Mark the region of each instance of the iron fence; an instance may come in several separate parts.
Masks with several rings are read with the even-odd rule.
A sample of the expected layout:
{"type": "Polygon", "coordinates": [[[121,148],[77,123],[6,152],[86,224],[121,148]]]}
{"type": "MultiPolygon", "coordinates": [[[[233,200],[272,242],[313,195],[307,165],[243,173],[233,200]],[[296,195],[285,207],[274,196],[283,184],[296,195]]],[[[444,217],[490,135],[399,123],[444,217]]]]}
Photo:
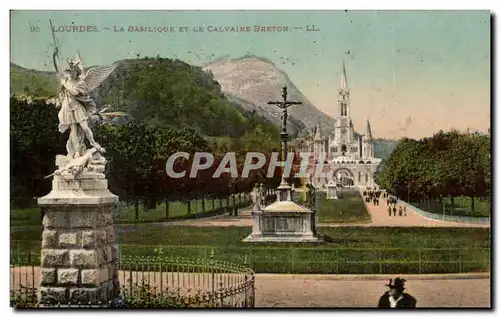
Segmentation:
{"type": "Polygon", "coordinates": [[[255,293],[254,289],[255,281],[254,272],[245,265],[216,260],[212,253],[209,258],[186,258],[165,256],[161,254],[153,256],[120,256],[118,262],[118,272],[114,282],[102,284],[96,289],[86,293],[84,297],[67,293],[67,301],[57,301],[57,294],[53,294],[53,300],[45,302],[38,303],[38,293],[45,290],[37,289],[40,284],[40,255],[32,253],[19,253],[11,257],[10,277],[11,291],[10,299],[12,307],[22,308],[31,307],[106,307],[129,308],[151,308],[160,307],[164,308],[199,307],[233,307],[252,308],[255,304],[255,293]],[[119,284],[120,293],[116,293],[119,284]]]}

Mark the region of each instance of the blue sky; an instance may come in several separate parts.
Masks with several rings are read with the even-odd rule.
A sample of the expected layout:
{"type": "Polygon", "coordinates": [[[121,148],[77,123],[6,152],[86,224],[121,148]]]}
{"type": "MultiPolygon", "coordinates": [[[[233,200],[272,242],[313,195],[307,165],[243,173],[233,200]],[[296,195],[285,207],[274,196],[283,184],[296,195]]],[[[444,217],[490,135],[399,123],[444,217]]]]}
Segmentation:
{"type": "Polygon", "coordinates": [[[240,57],[248,53],[268,58],[284,71],[312,103],[333,117],[336,113],[338,81],[342,60],[346,60],[348,81],[352,96],[352,117],[357,130],[363,131],[365,119],[370,118],[374,137],[419,137],[430,135],[440,129],[458,128],[485,131],[489,128],[490,116],[490,13],[485,11],[69,11],[13,11],[11,15],[11,61],[24,67],[45,70],[52,70],[51,57],[54,44],[49,27],[49,18],[56,28],[66,25],[95,26],[100,32],[57,32],[56,37],[59,43],[62,57],[73,57],[78,49],[87,65],[108,64],[116,60],[136,56],[149,56],[176,57],[192,64],[201,65],[222,56],[240,57]],[[239,33],[217,32],[193,32],[196,27],[255,26],[289,26],[290,32],[251,32],[239,33]],[[127,32],[128,26],[175,26],[176,33],[143,33],[127,32]],[[293,29],[308,26],[320,30],[313,32],[293,29]],[[114,26],[123,27],[126,32],[113,32],[114,26]],[[30,32],[30,26],[39,26],[40,32],[30,32]],[[188,32],[178,32],[178,26],[188,27],[188,32]]]}

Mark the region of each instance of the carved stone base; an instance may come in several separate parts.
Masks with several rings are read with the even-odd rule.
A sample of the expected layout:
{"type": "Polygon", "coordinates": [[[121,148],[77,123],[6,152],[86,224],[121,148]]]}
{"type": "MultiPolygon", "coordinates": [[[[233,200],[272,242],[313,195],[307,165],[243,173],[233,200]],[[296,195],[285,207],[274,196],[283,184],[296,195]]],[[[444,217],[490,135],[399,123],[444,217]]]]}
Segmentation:
{"type": "Polygon", "coordinates": [[[107,187],[107,181],[102,173],[96,173],[84,172],[75,179],[69,179],[62,176],[55,176],[52,184],[53,188],[49,194],[37,200],[44,213],[43,223],[40,286],[38,294],[39,302],[42,306],[63,305],[102,305],[115,300],[119,294],[116,236],[113,221],[113,208],[119,197],[112,194],[107,187]]]}
{"type": "Polygon", "coordinates": [[[261,212],[252,212],[254,223],[252,234],[245,238],[243,242],[291,242],[306,243],[323,242],[321,238],[315,234],[315,213],[309,209],[303,207],[291,201],[279,201],[268,206],[261,212]]]}

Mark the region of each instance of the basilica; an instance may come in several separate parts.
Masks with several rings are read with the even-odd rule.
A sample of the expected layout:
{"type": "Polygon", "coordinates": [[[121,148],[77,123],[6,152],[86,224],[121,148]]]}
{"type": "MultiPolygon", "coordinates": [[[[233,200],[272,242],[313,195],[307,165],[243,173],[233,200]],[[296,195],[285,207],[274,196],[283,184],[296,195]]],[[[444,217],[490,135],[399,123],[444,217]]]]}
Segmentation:
{"type": "Polygon", "coordinates": [[[335,126],[329,132],[323,134],[318,124],[315,130],[306,137],[298,138],[294,141],[295,147],[299,152],[307,152],[311,153],[310,162],[310,168],[308,169],[309,181],[316,187],[321,187],[332,181],[343,186],[351,186],[363,188],[375,186],[374,179],[374,174],[381,160],[374,157],[374,146],[371,128],[368,120],[367,120],[364,134],[360,134],[355,131],[353,123],[350,116],[351,105],[350,100],[350,91],[348,87],[346,74],[345,63],[343,63],[338,92],[337,113],[335,126]],[[314,170],[320,157],[325,159],[323,170],[327,177],[316,176],[314,170]]]}

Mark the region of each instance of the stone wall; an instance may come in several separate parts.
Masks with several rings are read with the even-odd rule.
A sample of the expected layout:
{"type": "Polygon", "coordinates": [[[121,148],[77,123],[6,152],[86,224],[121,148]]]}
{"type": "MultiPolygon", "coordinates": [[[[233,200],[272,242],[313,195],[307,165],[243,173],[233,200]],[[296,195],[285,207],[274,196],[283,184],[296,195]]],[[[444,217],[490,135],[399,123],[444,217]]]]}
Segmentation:
{"type": "Polygon", "coordinates": [[[41,205],[42,210],[45,214],[43,220],[41,268],[39,299],[41,305],[66,304],[92,304],[107,303],[115,299],[119,293],[117,262],[117,251],[115,230],[113,224],[113,204],[70,205],[41,205]]]}

